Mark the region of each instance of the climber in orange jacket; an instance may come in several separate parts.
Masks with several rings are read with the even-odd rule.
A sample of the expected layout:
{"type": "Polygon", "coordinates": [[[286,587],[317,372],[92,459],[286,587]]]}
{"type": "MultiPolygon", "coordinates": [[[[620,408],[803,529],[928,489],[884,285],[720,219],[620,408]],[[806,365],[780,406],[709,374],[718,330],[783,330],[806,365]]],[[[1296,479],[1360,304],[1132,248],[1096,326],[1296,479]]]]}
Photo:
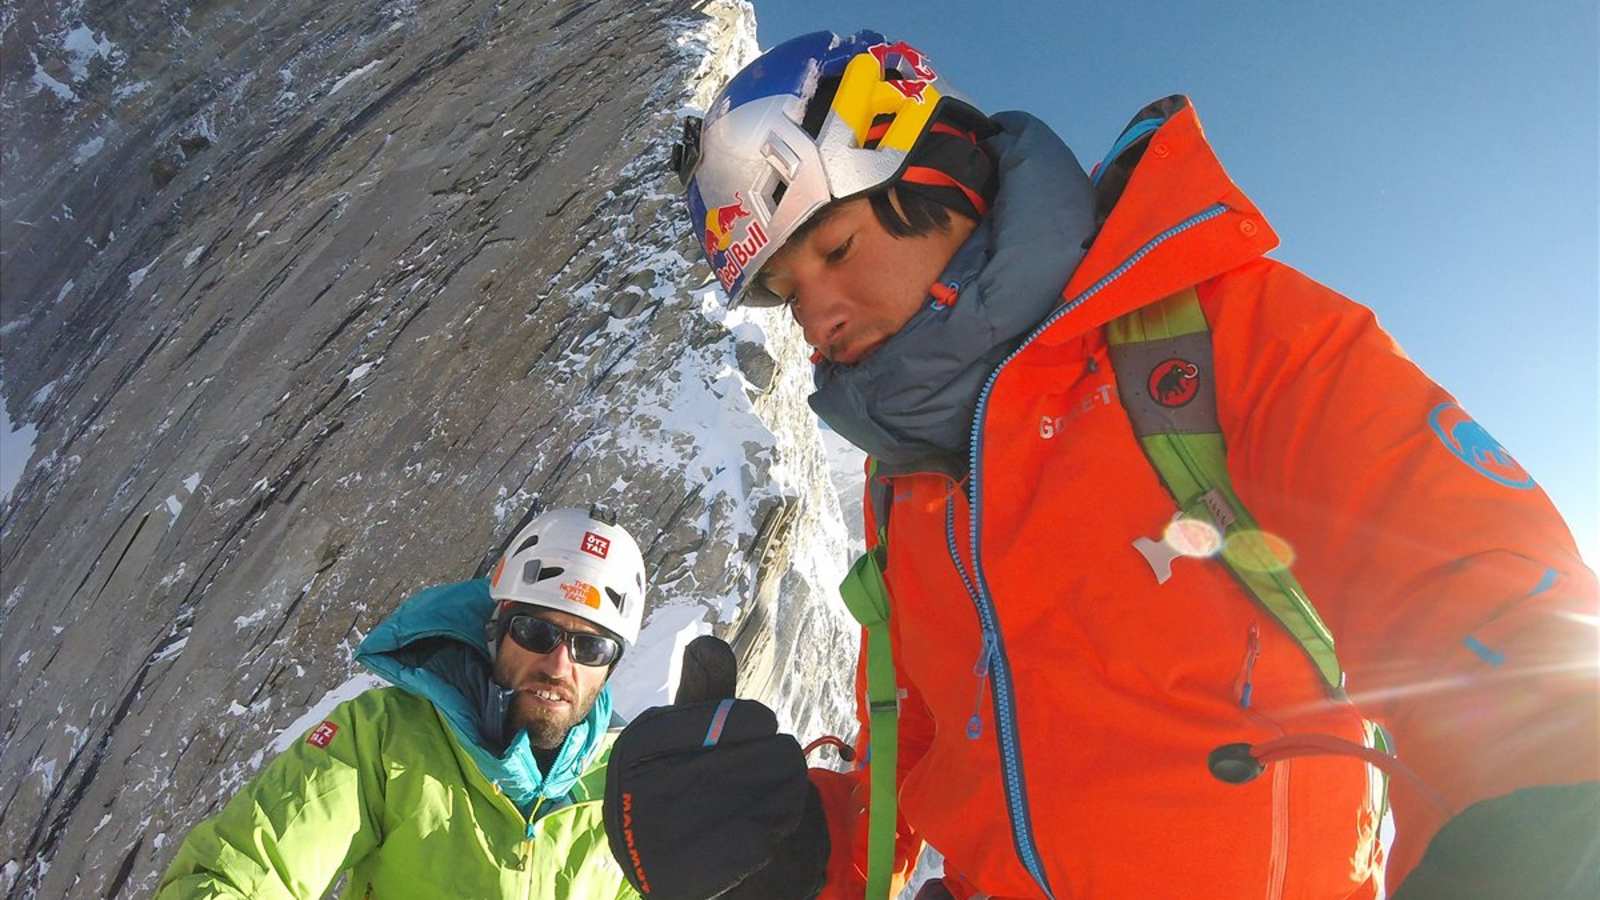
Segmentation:
{"type": "MultiPolygon", "coordinates": [[[[1600,881],[1600,620],[1595,581],[1547,497],[1510,454],[1404,355],[1367,309],[1264,255],[1278,243],[1269,224],[1220,167],[1186,98],[1168,97],[1139,112],[1091,178],[1044,123],[1018,112],[987,117],[963,100],[924,54],[870,32],[841,37],[822,32],[779,44],[740,72],[687,132],[675,159],[714,271],[733,302],[788,305],[817,354],[813,407],[827,424],[870,454],[866,533],[886,591],[895,694],[874,706],[865,695],[871,641],[862,649],[862,754],[878,709],[898,728],[893,853],[878,864],[903,879],[925,841],[945,856],[943,890],[954,897],[1367,897],[1586,896],[1600,881]],[[1217,433],[1222,482],[1180,509],[1175,482],[1196,451],[1177,450],[1177,477],[1154,461],[1183,434],[1217,433]],[[1204,315],[1199,325],[1146,344],[1138,331],[1204,315]],[[1389,808],[1397,831],[1386,857],[1379,826],[1389,808]]],[[[811,770],[823,816],[803,819],[779,846],[830,847],[822,897],[860,898],[870,881],[872,759],[852,773],[811,770]]]]}

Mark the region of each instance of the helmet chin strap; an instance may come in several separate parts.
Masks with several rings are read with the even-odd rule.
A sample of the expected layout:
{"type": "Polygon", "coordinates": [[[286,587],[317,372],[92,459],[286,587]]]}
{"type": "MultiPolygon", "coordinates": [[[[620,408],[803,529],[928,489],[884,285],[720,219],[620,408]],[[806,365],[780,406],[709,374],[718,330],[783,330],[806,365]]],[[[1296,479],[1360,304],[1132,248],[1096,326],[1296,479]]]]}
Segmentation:
{"type": "Polygon", "coordinates": [[[503,614],[510,601],[501,600],[496,602],[495,610],[484,624],[484,640],[491,663],[497,659],[500,641],[503,640],[505,631],[503,626],[504,618],[503,614]]]}

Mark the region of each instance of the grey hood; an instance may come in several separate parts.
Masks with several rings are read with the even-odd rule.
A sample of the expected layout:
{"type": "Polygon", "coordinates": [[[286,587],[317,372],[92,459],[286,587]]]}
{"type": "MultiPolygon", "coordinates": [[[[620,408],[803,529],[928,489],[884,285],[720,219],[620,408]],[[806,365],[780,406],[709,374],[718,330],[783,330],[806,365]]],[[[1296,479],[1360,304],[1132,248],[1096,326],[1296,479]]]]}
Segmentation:
{"type": "Polygon", "coordinates": [[[886,472],[929,470],[956,472],[964,469],[977,400],[988,376],[1057,303],[1094,230],[1095,195],[1092,183],[1069,148],[1040,120],[1023,112],[1006,112],[992,117],[1002,130],[984,144],[998,158],[999,188],[990,212],[952,258],[940,280],[959,291],[954,305],[929,302],[899,331],[863,362],[852,367],[823,361],[816,368],[811,407],[831,428],[877,459],[886,472]]]}

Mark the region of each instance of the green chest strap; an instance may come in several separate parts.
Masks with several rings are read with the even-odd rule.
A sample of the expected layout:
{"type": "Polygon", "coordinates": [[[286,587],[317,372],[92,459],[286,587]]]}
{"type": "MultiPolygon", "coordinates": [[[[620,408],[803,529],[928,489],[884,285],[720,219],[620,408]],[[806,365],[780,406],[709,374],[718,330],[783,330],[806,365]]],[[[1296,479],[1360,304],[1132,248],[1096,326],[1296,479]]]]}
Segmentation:
{"type": "MultiPolygon", "coordinates": [[[[840,592],[845,605],[866,631],[867,653],[867,696],[868,708],[870,784],[868,812],[868,867],[865,897],[869,900],[887,900],[891,884],[897,816],[898,719],[899,701],[889,630],[889,598],[883,572],[887,557],[887,530],[885,514],[879,513],[878,546],[855,561],[841,585],[840,592]]],[[[869,464],[868,484],[875,484],[877,468],[875,459],[869,464]]]]}
{"type": "Polygon", "coordinates": [[[1233,490],[1227,466],[1226,448],[1218,420],[1211,334],[1194,290],[1190,288],[1116,319],[1107,326],[1108,343],[1120,397],[1143,450],[1180,510],[1159,545],[1148,539],[1136,542],[1163,582],[1175,557],[1214,558],[1226,567],[1251,596],[1295,639],[1316,669],[1330,695],[1341,696],[1344,680],[1332,635],[1288,566],[1287,547],[1261,529],[1233,490]]]}

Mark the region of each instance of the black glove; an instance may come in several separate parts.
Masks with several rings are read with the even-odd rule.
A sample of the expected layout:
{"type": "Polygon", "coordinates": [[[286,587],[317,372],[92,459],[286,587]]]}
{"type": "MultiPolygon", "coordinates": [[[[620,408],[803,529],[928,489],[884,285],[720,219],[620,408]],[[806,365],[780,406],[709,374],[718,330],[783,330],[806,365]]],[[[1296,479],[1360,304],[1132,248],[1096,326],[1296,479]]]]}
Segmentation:
{"type": "Polygon", "coordinates": [[[701,900],[715,897],[733,900],[809,900],[822,889],[830,847],[819,796],[809,780],[801,747],[792,736],[778,734],[774,712],[758,702],[733,699],[736,669],[731,648],[716,638],[700,637],[686,648],[680,690],[674,705],[647,710],[626,727],[614,745],[609,761],[603,813],[609,844],[631,884],[645,896],[667,900],[701,900]]]}
{"type": "Polygon", "coordinates": [[[1501,900],[1506,897],[1533,900],[1592,900],[1600,895],[1600,783],[1528,788],[1472,805],[1448,821],[1433,838],[1421,863],[1405,878],[1393,895],[1393,900],[1501,900]]]}

